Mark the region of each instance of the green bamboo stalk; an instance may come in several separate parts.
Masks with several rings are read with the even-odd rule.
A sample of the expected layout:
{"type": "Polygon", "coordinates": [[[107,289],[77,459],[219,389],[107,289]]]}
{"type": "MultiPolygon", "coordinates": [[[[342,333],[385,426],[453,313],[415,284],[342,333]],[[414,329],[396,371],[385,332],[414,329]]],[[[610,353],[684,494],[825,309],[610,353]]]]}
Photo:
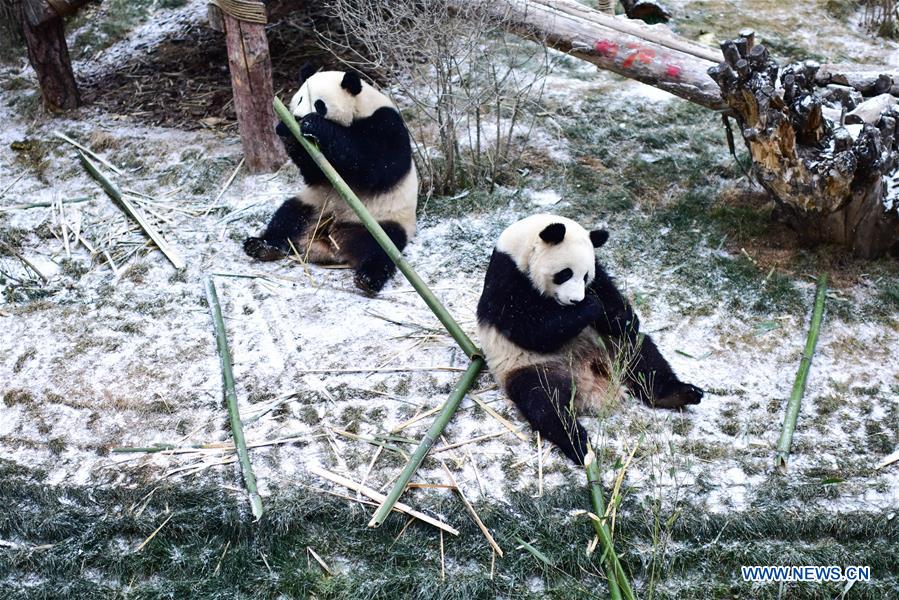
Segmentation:
{"type": "Polygon", "coordinates": [[[820,330],[823,314],[827,284],[827,273],[821,273],[818,278],[815,301],[806,343],[797,374],[788,403],[781,435],[778,443],[775,464],[776,469],[783,473],[787,471],[787,459],[790,452],[793,434],[795,430],[808,375],[820,330]]]}
{"type": "Polygon", "coordinates": [[[383,523],[404,491],[410,479],[421,463],[426,455],[443,431],[464,397],[485,365],[484,359],[476,355],[452,392],[435,420],[414,452],[385,499],[379,506],[369,523],[369,527],[378,527],[383,523]]]}
{"type": "Polygon", "coordinates": [[[276,97],[274,101],[274,109],[281,120],[290,130],[339,193],[358,216],[363,225],[380,245],[461,348],[471,358],[480,355],[480,351],[416,272],[412,268],[399,250],[351,189],[331,165],[314,143],[302,135],[298,124],[286,106],[276,97]]]}
{"type": "MultiPolygon", "coordinates": [[[[595,531],[602,545],[605,558],[605,569],[609,587],[610,595],[613,600],[634,600],[635,596],[615,550],[612,535],[607,525],[603,522],[591,519],[595,531]]],[[[598,465],[595,455],[591,450],[585,460],[585,467],[592,505],[596,516],[603,520],[606,511],[598,465]]]]}
{"type": "Polygon", "coordinates": [[[214,282],[211,277],[206,277],[205,282],[207,300],[211,311],[223,378],[224,395],[227,405],[232,433],[246,488],[248,492],[252,513],[257,521],[261,518],[263,511],[262,501],[257,489],[256,481],[249,458],[238,408],[232,368],[232,363],[227,341],[221,309],[214,282]]]}

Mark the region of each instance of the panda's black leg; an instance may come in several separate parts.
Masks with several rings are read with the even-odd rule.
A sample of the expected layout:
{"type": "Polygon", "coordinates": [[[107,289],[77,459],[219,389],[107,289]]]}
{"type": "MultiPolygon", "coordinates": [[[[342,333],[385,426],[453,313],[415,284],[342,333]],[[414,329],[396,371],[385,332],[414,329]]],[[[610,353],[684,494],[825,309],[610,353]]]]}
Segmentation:
{"type": "Polygon", "coordinates": [[[290,250],[290,243],[296,244],[300,239],[305,231],[314,213],[314,207],[305,203],[298,197],[292,197],[285,201],[275,212],[263,233],[260,237],[249,237],[244,242],[243,247],[246,254],[258,260],[265,261],[275,260],[286,257],[290,250]]]}
{"type": "Polygon", "coordinates": [[[540,432],[541,436],[559,447],[565,455],[577,464],[582,464],[587,451],[588,437],[586,431],[577,420],[574,407],[572,393],[573,385],[570,372],[563,368],[543,365],[539,366],[523,368],[510,374],[505,385],[506,392],[515,403],[533,428],[540,432]]]}
{"type": "MultiPolygon", "coordinates": [[[[396,272],[396,266],[367,230],[361,224],[349,223],[336,226],[333,234],[341,254],[355,271],[355,283],[360,289],[369,294],[377,294],[396,272]]],[[[407,243],[406,231],[397,223],[393,221],[378,222],[399,250],[403,250],[407,243]]]]}
{"type": "Polygon", "coordinates": [[[700,388],[680,381],[651,338],[645,335],[635,335],[625,343],[626,347],[619,351],[624,353],[625,373],[625,380],[629,389],[645,403],[653,407],[677,409],[687,405],[700,403],[704,393],[700,388]]]}

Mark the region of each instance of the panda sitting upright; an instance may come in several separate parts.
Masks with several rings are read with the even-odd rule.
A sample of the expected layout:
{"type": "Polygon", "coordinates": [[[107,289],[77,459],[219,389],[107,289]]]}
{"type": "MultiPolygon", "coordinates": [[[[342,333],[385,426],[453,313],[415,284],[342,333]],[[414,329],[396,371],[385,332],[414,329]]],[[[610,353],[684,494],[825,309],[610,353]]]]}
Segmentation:
{"type": "MultiPolygon", "coordinates": [[[[300,88],[290,102],[291,113],[299,120],[302,133],[316,140],[323,154],[358,196],[397,247],[402,250],[415,231],[418,178],[412,155],[409,133],[398,111],[388,97],[351,72],[329,71],[317,72],[306,64],[301,71],[300,88]]],[[[319,264],[349,264],[355,271],[355,282],[360,289],[371,294],[379,292],[396,271],[395,265],[361,223],[285,125],[281,122],[277,129],[289,156],[299,167],[305,186],[299,195],[286,200],[276,211],[261,236],[248,238],[244,243],[245,253],[259,260],[268,261],[285,257],[294,248],[311,262],[319,264]]]]}
{"type": "Polygon", "coordinates": [[[623,371],[622,380],[632,393],[651,406],[675,409],[700,402],[704,391],[679,380],[650,337],[638,334],[638,319],[597,260],[593,249],[602,246],[609,236],[605,230],[587,231],[571,219],[540,213],[512,224],[501,235],[491,257],[477,311],[479,336],[489,368],[532,426],[580,465],[587,451],[587,433],[577,420],[576,410],[596,404],[613,393],[609,382],[614,364],[623,371]]]}

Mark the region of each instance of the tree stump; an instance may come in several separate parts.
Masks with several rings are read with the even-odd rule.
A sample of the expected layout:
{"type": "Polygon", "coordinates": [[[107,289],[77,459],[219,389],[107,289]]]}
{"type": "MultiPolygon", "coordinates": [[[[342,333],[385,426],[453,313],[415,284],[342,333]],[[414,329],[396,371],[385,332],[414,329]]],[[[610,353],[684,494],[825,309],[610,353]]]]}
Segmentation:
{"type": "Polygon", "coordinates": [[[271,64],[268,42],[263,24],[242,21],[222,11],[226,39],[234,102],[246,164],[251,172],[269,172],[277,170],[287,159],[282,143],[275,133],[276,118],[273,109],[272,100],[274,95],[271,64]]]}
{"type": "Polygon", "coordinates": [[[37,75],[44,105],[47,109],[55,111],[76,108],[80,103],[80,97],[71,64],[64,33],[63,19],[43,0],[25,0],[22,13],[23,32],[28,50],[29,60],[37,75]]]}
{"type": "MultiPolygon", "coordinates": [[[[899,253],[899,185],[893,182],[899,181],[899,129],[899,99],[886,94],[864,101],[858,89],[836,85],[816,87],[819,65],[811,60],[781,69],[764,46],[754,44],[751,32],[745,32],[740,38],[721,42],[724,62],[708,71],[737,120],[743,139],[751,154],[755,178],[775,199],[778,216],[794,229],[802,240],[809,243],[827,242],[847,246],[856,257],[874,258],[889,253],[899,253]]],[[[871,93],[891,88],[886,75],[863,89],[871,93]]]]}

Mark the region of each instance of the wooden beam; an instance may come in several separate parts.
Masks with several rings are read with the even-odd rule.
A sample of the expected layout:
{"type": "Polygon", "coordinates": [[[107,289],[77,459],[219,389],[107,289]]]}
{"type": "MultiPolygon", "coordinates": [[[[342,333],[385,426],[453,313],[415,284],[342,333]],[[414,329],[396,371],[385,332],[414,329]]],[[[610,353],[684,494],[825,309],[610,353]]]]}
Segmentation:
{"type": "Polygon", "coordinates": [[[53,11],[53,16],[40,20],[34,25],[29,14],[35,15],[51,9],[44,0],[25,0],[22,20],[23,30],[28,50],[29,60],[37,75],[45,107],[53,111],[76,108],[80,103],[80,97],[71,64],[64,33],[64,20],[53,11]]]}
{"type": "Polygon", "coordinates": [[[276,119],[271,101],[274,95],[271,64],[268,42],[263,24],[243,22],[222,11],[225,28],[234,103],[247,167],[253,172],[269,172],[277,170],[286,160],[286,154],[282,143],[275,132],[276,119]]]}

